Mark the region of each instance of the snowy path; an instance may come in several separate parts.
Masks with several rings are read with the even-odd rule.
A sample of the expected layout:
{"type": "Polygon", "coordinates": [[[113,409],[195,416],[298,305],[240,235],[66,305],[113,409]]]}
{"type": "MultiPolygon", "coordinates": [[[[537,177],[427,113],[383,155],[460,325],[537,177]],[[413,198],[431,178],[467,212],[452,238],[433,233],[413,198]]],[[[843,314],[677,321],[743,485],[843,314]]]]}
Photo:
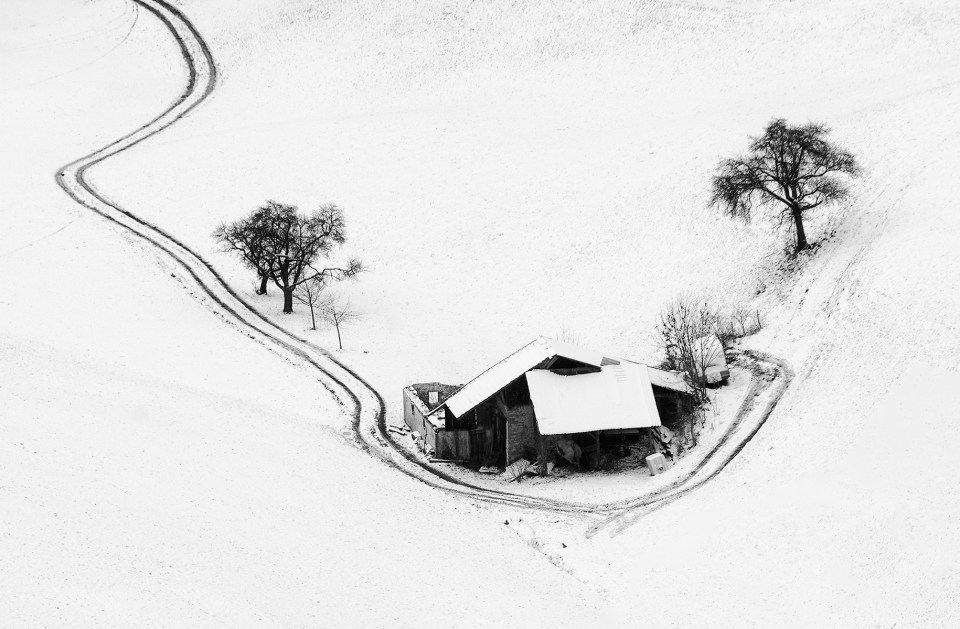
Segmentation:
{"type": "Polygon", "coordinates": [[[652,494],[629,502],[624,505],[622,511],[589,528],[586,536],[591,537],[606,528],[610,528],[612,536],[618,535],[647,515],[660,508],[666,506],[699,488],[714,478],[727,467],[761,429],[783,396],[795,375],[791,366],[785,360],[748,350],[745,354],[754,360],[773,366],[775,375],[768,382],[756,378],[725,434],[690,474],[652,494]]]}
{"type": "Polygon", "coordinates": [[[213,303],[211,307],[222,317],[228,317],[245,328],[248,333],[268,341],[273,349],[321,373],[329,392],[352,413],[354,421],[353,429],[361,447],[409,475],[435,487],[474,498],[519,506],[565,511],[563,503],[533,499],[508,493],[472,487],[438,473],[419,467],[404,459],[383,440],[374,438],[374,432],[385,433],[383,399],[368,383],[321,348],[297,338],[273,323],[239,296],[222,278],[209,262],[166,231],[141,219],[97,191],[84,177],[88,169],[162,131],[200,105],[213,91],[216,85],[217,69],[209,48],[191,22],[178,10],[162,0],[135,0],[139,5],[155,14],[166,26],[178,43],[189,72],[189,81],[183,92],[173,104],[157,117],[126,136],[63,167],[57,174],[57,182],[74,200],[139,237],[168,256],[184,269],[213,303]]]}
{"type": "Polygon", "coordinates": [[[200,105],[215,90],[217,69],[209,48],[189,20],[178,10],[162,0],[134,0],[141,6],[154,14],[164,23],[178,43],[189,72],[189,81],[182,93],[171,106],[155,118],[126,136],[63,167],[57,174],[57,183],[78,203],[122,227],[164,253],[184,269],[214,304],[212,308],[221,316],[228,317],[245,328],[247,332],[269,341],[273,349],[299,362],[305,362],[322,374],[328,389],[341,405],[349,406],[357,423],[362,413],[378,414],[383,406],[378,394],[351,372],[326,354],[324,350],[311,345],[303,346],[300,341],[268,320],[236,294],[206,260],[160,227],[148,223],[97,191],[85,178],[88,169],[130,148],[165,129],[200,105]]]}
{"type": "MultiPolygon", "coordinates": [[[[134,0],[160,19],[176,40],[189,73],[189,80],[180,96],[162,113],[126,136],[63,167],[57,174],[57,183],[78,203],[120,226],[161,251],[183,269],[210,300],[209,306],[220,316],[235,322],[250,335],[265,341],[275,351],[319,373],[321,380],[334,398],[353,415],[352,437],[360,448],[401,472],[435,488],[467,498],[519,507],[576,515],[608,515],[608,519],[591,528],[588,534],[592,535],[602,527],[616,522],[617,530],[653,509],[670,503],[716,476],[740,451],[756,432],[772,410],[789,381],[789,370],[778,360],[755,356],[758,361],[775,363],[784,377],[779,378],[777,394],[772,397],[765,412],[743,424],[753,407],[742,407],[719,445],[708,453],[692,471],[662,489],[626,500],[601,505],[534,497],[469,484],[422,462],[393,441],[386,428],[384,399],[366,381],[323,349],[293,335],[272,322],[236,293],[204,258],[166,231],[143,220],[97,191],[84,177],[88,169],[132,147],[165,129],[200,105],[216,88],[217,68],[209,48],[188,18],[164,0],[134,0]]],[[[753,392],[758,395],[771,385],[757,382],[753,392]]]]}

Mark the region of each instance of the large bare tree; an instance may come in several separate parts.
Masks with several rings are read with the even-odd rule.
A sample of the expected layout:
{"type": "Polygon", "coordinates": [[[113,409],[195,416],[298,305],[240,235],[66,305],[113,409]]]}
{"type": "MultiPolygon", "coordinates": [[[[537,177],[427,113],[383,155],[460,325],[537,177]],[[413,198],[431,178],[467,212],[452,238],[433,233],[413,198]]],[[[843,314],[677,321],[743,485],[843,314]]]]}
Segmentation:
{"type": "Polygon", "coordinates": [[[268,206],[264,206],[252,212],[247,216],[232,223],[223,223],[214,230],[213,236],[221,245],[223,251],[237,253],[246,266],[256,271],[259,281],[258,294],[266,294],[268,282],[270,278],[270,267],[273,257],[264,249],[267,221],[270,210],[268,206]]]}
{"type": "Polygon", "coordinates": [[[712,204],[722,207],[730,216],[750,219],[755,209],[761,206],[779,206],[781,224],[792,221],[796,235],[795,255],[808,246],[802,218],[806,213],[822,205],[844,200],[849,197],[848,178],[859,176],[861,170],[854,156],[827,140],[828,128],[816,122],[792,127],[783,119],[774,119],[767,126],[762,136],[751,139],[749,152],[745,155],[721,161],[713,181],[712,204]]]}
{"type": "Polygon", "coordinates": [[[342,266],[316,267],[317,260],[328,257],[334,249],[345,242],[345,223],[342,211],[335,205],[328,203],[309,215],[300,214],[295,206],[270,201],[264,207],[268,209],[264,239],[262,245],[270,259],[269,274],[284,296],[283,313],[293,313],[294,292],[299,285],[319,277],[336,280],[354,277],[363,270],[360,260],[352,259],[342,266]]]}

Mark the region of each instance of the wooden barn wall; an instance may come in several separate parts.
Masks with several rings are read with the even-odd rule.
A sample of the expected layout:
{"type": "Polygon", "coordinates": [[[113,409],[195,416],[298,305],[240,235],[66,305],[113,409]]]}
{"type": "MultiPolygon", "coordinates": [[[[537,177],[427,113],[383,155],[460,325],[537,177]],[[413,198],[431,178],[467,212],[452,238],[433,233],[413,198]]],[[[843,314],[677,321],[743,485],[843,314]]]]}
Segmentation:
{"type": "Polygon", "coordinates": [[[437,433],[436,440],[435,453],[438,458],[458,460],[469,460],[472,458],[471,439],[470,430],[442,430],[437,433]]]}

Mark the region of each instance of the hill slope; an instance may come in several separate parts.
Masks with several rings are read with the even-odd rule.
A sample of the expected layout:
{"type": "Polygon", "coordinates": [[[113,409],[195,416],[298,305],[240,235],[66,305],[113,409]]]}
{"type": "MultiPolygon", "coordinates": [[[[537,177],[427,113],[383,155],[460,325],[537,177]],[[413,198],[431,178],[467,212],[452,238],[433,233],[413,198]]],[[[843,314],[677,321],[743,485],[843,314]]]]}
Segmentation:
{"type": "MultiPolygon", "coordinates": [[[[179,592],[201,586],[194,599],[210,616],[184,609],[179,596],[150,598],[164,614],[207,621],[311,622],[311,614],[344,612],[372,583],[391,592],[389,602],[366,610],[371,622],[438,617],[392,585],[465,577],[486,595],[457,601],[478,607],[502,597],[521,607],[533,582],[545,600],[515,613],[565,615],[565,602],[587,593],[573,614],[591,613],[596,586],[633,617],[654,607],[679,626],[956,625],[957,462],[954,391],[958,389],[960,280],[951,265],[959,218],[947,184],[957,169],[960,11],[949,3],[702,2],[486,4],[462,2],[393,3],[181,2],[212,45],[223,79],[210,102],[164,134],[90,173],[98,187],[210,256],[231,280],[296,333],[305,333],[307,316],[280,317],[277,297],[255,298],[249,273],[214,251],[209,230],[269,198],[310,206],[332,200],[346,208],[352,245],[373,271],[347,290],[366,313],[365,323],[347,331],[345,357],[370,375],[389,399],[413,380],[463,381],[538,332],[571,331],[585,344],[644,359],[653,353],[647,331],[662,302],[683,290],[697,290],[760,308],[766,328],[746,343],[790,360],[799,374],[773,417],[735,463],[711,484],[614,535],[583,539],[581,525],[525,516],[528,540],[590,586],[578,585],[498,527],[505,514],[470,508],[390,476],[313,423],[346,423],[303,375],[224,328],[143,261],[108,285],[143,287],[115,307],[117,320],[55,333],[61,312],[100,322],[100,293],[88,294],[84,277],[112,277],[108,261],[131,254],[93,225],[62,306],[26,311],[46,292],[19,282],[4,307],[15,323],[4,351],[20,365],[3,390],[17,411],[4,424],[17,481],[5,495],[20,515],[8,522],[18,569],[35,569],[29,549],[65,536],[60,508],[79,518],[87,501],[123,500],[162,478],[208,480],[170,498],[175,509],[161,513],[145,500],[128,503],[132,519],[104,527],[104,510],[82,527],[93,565],[104,575],[123,565],[113,540],[162,525],[161,545],[136,537],[131,549],[150,549],[141,568],[164,561],[163,543],[181,548],[156,579],[179,592]],[[740,226],[704,210],[708,178],[719,157],[738,151],[772,116],[825,121],[868,170],[851,205],[823,213],[809,229],[820,248],[788,266],[768,225],[740,226]],[[140,469],[128,456],[141,434],[128,429],[111,442],[120,394],[136,409],[161,400],[148,433],[156,440],[147,453],[160,467],[140,469]],[[408,544],[424,530],[442,530],[452,542],[435,561],[413,560],[408,544]],[[200,344],[230,353],[229,364],[269,366],[272,386],[187,349],[200,344]],[[73,422],[38,429],[34,417],[78,418],[96,437],[55,465],[64,446],[82,437],[73,422]],[[56,373],[65,381],[93,356],[89,374],[37,401],[43,374],[56,373]],[[199,542],[194,539],[210,499],[221,515],[199,542]],[[340,592],[334,611],[308,596],[319,586],[340,592]],[[38,477],[63,478],[70,468],[79,480],[68,495],[38,477]],[[146,330],[183,329],[144,345],[132,317],[146,330]],[[248,517],[246,503],[275,505],[269,515],[248,517]],[[100,477],[125,479],[116,490],[95,485],[100,477]],[[80,465],[88,449],[110,464],[80,465]],[[50,453],[39,463],[19,442],[50,453]],[[352,573],[339,544],[359,558],[352,573]],[[100,391],[96,385],[110,377],[123,384],[100,391]],[[201,406],[201,428],[186,419],[201,406]],[[301,504],[316,492],[324,504],[301,504]],[[276,575],[260,591],[262,573],[276,575]]],[[[62,117],[62,126],[34,130],[30,159],[7,159],[6,170],[19,173],[18,248],[62,226],[35,210],[57,206],[60,216],[75,216],[54,190],[38,201],[53,167],[106,139],[178,92],[171,51],[156,49],[163,36],[141,19],[122,49],[152,56],[150,98],[130,98],[104,118],[91,84],[121,99],[145,58],[121,70],[94,65],[80,80],[25,92],[42,114],[12,110],[30,120],[62,117]],[[56,113],[68,99],[75,118],[56,113]],[[94,137],[75,134],[82,120],[94,137]]],[[[46,617],[43,597],[64,597],[69,585],[11,588],[23,618],[46,617]]],[[[89,31],[122,41],[123,5],[103,3],[89,31]]],[[[66,267],[71,253],[43,249],[50,269],[66,267]]],[[[53,565],[74,550],[69,542],[39,555],[53,565]]],[[[109,606],[113,618],[162,617],[109,606]]],[[[152,588],[141,574],[134,583],[141,595],[152,588]]]]}

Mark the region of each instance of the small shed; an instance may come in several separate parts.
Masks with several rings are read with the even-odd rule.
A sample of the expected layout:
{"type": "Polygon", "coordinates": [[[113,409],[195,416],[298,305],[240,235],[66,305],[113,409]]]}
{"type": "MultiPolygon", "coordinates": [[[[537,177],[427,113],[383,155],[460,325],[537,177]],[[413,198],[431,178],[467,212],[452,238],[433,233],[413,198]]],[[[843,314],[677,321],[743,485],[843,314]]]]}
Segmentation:
{"type": "Polygon", "coordinates": [[[469,431],[459,430],[446,430],[445,412],[431,413],[429,409],[436,409],[461,387],[434,382],[412,384],[404,389],[404,421],[409,428],[418,434],[423,441],[424,449],[434,453],[437,458],[465,461],[472,459],[469,431]]]}

